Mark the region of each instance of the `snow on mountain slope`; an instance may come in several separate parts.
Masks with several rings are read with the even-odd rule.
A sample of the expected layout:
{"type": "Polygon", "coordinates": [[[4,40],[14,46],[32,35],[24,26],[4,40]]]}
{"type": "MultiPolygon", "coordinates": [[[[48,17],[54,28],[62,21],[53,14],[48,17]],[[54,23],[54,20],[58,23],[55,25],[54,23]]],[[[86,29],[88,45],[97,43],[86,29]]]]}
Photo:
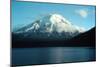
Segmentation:
{"type": "Polygon", "coordinates": [[[45,16],[40,19],[33,22],[32,24],[18,30],[17,32],[24,31],[22,32],[27,32],[31,30],[35,30],[33,31],[40,29],[40,27],[42,32],[44,29],[44,32],[50,32],[55,31],[60,33],[63,32],[72,32],[79,31],[80,32],[81,31],[82,33],[82,29],[84,31],[81,27],[79,30],[79,27],[72,24],[70,24],[72,23],[67,20],[62,16],[58,14],[50,14],[46,16],[45,16]]]}
{"type": "Polygon", "coordinates": [[[64,18],[64,17],[59,14],[49,14],[45,16],[44,16],[30,24],[20,29],[13,33],[26,33],[30,35],[34,35],[33,34],[29,34],[30,32],[33,33],[39,32],[41,34],[42,33],[46,33],[51,34],[55,32],[61,35],[63,33],[65,33],[67,35],[74,36],[80,33],[84,32],[84,29],[75,25],[74,25],[70,22],[64,18]]]}

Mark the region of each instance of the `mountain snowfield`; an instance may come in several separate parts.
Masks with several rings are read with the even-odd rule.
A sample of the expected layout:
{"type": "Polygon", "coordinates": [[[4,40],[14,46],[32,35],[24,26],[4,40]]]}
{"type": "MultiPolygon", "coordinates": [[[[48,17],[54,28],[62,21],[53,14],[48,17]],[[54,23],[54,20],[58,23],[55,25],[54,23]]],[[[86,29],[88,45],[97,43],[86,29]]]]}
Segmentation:
{"type": "Polygon", "coordinates": [[[30,24],[23,27],[14,32],[14,33],[18,34],[23,33],[28,35],[26,36],[30,35],[35,35],[33,34],[32,33],[36,33],[39,32],[40,34],[43,33],[49,34],[49,37],[51,33],[52,35],[55,31],[57,34],[64,35],[62,33],[66,34],[67,36],[67,34],[71,36],[76,36],[77,34],[85,32],[84,28],[78,26],[73,24],[62,16],[63,15],[57,14],[49,14],[45,16],[44,16],[30,24]],[[31,34],[29,33],[31,32],[31,34]]]}

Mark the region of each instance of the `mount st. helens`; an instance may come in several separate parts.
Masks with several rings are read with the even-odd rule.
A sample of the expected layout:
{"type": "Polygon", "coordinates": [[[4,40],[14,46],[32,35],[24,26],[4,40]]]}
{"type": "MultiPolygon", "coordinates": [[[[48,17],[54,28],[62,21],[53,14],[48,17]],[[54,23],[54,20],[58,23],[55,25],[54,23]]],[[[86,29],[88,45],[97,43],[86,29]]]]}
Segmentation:
{"type": "Polygon", "coordinates": [[[12,33],[12,45],[13,43],[12,47],[29,47],[40,46],[38,47],[43,46],[68,46],[68,43],[72,41],[70,40],[75,38],[74,37],[78,38],[77,37],[77,36],[83,34],[81,33],[85,33],[85,30],[82,28],[78,26],[73,24],[67,20],[62,16],[59,14],[49,14],[45,16],[43,16],[37,20],[32,23],[21,28],[13,32],[12,33]]]}

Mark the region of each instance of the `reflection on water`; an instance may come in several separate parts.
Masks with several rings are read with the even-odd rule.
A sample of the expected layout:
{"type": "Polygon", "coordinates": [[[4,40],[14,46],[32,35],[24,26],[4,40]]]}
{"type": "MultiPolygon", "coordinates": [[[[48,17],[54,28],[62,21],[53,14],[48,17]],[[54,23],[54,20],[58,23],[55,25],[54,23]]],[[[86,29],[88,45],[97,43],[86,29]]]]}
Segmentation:
{"type": "Polygon", "coordinates": [[[83,47],[38,47],[34,48],[13,48],[12,51],[12,64],[15,65],[21,65],[36,64],[42,64],[57,63],[69,62],[73,62],[88,61],[94,61],[95,59],[95,48],[83,47]]]}

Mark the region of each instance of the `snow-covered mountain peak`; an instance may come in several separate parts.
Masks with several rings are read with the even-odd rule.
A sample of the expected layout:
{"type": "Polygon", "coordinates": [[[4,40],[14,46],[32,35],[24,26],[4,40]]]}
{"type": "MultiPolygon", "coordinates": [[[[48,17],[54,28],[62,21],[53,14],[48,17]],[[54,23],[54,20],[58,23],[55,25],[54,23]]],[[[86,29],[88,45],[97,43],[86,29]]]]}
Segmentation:
{"type": "Polygon", "coordinates": [[[58,14],[52,14],[50,20],[52,21],[50,22],[61,23],[65,23],[70,25],[70,22],[65,19],[62,15],[58,14]]]}
{"type": "Polygon", "coordinates": [[[54,32],[61,33],[65,32],[66,33],[74,33],[78,32],[79,33],[84,31],[79,27],[75,25],[71,24],[71,22],[64,18],[62,15],[58,14],[49,14],[47,15],[46,15],[35,21],[33,23],[26,26],[18,30],[16,33],[23,33],[27,32],[27,33],[31,31],[32,32],[38,32],[42,33],[40,32],[45,33],[50,33],[54,32]]]}

